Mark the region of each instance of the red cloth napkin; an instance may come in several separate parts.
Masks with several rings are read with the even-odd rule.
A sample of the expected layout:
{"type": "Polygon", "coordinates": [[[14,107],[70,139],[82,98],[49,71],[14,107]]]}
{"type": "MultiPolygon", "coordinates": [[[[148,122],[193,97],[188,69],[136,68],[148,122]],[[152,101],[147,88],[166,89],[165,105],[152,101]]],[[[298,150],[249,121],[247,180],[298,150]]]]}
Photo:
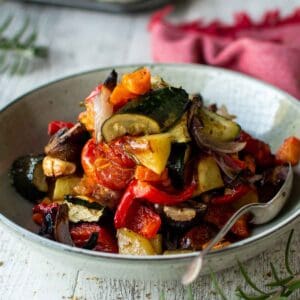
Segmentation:
{"type": "Polygon", "coordinates": [[[286,91],[300,99],[300,9],[282,19],[278,11],[267,12],[261,21],[256,23],[245,13],[235,14],[235,21],[233,25],[225,25],[218,20],[206,25],[200,21],[174,25],[165,19],[173,8],[169,6],[153,14],[149,26],[151,37],[152,54],[155,61],[159,62],[192,63],[199,63],[217,66],[242,72],[270,83],[286,91]]]}

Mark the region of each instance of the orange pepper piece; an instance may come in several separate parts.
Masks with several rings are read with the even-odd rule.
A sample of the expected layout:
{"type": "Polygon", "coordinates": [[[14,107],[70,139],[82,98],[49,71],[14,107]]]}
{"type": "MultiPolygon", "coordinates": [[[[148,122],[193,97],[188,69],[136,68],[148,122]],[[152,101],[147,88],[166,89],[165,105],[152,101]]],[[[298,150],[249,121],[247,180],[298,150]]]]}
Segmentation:
{"type": "Polygon", "coordinates": [[[146,167],[141,165],[138,165],[135,170],[135,172],[134,176],[137,180],[151,182],[159,182],[164,181],[168,179],[168,173],[166,168],[161,174],[158,174],[154,172],[146,167]]]}
{"type": "Polygon", "coordinates": [[[144,94],[150,90],[151,86],[151,76],[150,71],[146,68],[142,68],[132,73],[131,73],[123,75],[122,79],[122,83],[125,88],[132,93],[139,95],[140,95],[144,94]]]}
{"type": "Polygon", "coordinates": [[[138,96],[137,95],[131,92],[126,88],[124,86],[122,83],[119,83],[114,89],[111,95],[110,96],[110,101],[114,106],[119,107],[127,103],[128,101],[129,100],[134,98],[138,96]]]}
{"type": "Polygon", "coordinates": [[[289,162],[293,165],[295,165],[299,162],[300,158],[300,139],[294,136],[288,137],[290,138],[285,139],[283,143],[279,148],[276,154],[276,159],[282,162],[289,162]]]}

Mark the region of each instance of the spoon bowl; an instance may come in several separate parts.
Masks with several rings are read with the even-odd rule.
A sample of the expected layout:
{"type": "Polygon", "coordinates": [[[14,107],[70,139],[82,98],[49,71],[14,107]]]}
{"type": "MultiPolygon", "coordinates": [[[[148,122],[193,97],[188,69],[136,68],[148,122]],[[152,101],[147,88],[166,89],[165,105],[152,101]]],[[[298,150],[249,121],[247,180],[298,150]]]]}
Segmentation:
{"type": "Polygon", "coordinates": [[[251,213],[253,217],[250,222],[253,224],[262,224],[266,223],[270,221],[275,217],[276,217],[283,207],[291,193],[293,180],[293,170],[290,163],[288,167],[288,172],[285,180],[281,187],[274,197],[269,201],[265,203],[253,203],[245,205],[235,212],[231,217],[220,230],[216,236],[209,242],[206,248],[202,251],[193,259],[186,272],[182,278],[182,283],[185,285],[192,283],[198,276],[202,268],[204,258],[207,253],[211,250],[213,246],[223,238],[239,218],[243,215],[247,213],[251,213]]]}

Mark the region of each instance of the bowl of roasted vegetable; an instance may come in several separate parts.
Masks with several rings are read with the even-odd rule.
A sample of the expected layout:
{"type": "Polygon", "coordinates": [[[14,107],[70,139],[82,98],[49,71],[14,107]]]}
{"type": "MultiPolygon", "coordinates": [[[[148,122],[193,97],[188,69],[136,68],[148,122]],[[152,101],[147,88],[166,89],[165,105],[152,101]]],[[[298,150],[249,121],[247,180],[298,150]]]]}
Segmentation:
{"type": "MultiPolygon", "coordinates": [[[[268,202],[275,196],[285,181],[290,163],[294,170],[294,182],[299,182],[300,136],[300,103],[289,95],[268,85],[242,75],[211,67],[191,65],[151,65],[107,68],[68,77],[39,88],[23,96],[1,111],[0,115],[1,155],[1,183],[0,220],[7,229],[21,237],[42,254],[104,276],[115,278],[179,279],[184,269],[195,255],[202,250],[237,210],[248,203],[268,202]]],[[[278,216],[266,224],[252,226],[250,213],[242,216],[233,226],[223,240],[216,244],[204,263],[217,270],[230,266],[236,259],[245,260],[268,248],[297,221],[300,211],[300,185],[294,184],[292,192],[285,206],[278,216]]]]}

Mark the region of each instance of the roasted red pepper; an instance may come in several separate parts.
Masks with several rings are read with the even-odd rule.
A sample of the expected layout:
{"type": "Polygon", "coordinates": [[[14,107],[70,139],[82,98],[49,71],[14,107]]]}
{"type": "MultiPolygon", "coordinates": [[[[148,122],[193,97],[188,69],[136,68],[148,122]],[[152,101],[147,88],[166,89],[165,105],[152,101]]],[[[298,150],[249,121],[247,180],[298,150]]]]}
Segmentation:
{"type": "Polygon", "coordinates": [[[54,134],[60,129],[65,127],[69,129],[73,127],[74,125],[74,123],[70,122],[60,121],[56,120],[51,122],[48,124],[48,135],[50,135],[50,136],[54,134]]]}
{"type": "MultiPolygon", "coordinates": [[[[209,223],[213,224],[219,228],[222,228],[232,215],[234,214],[235,210],[228,205],[209,205],[205,215],[204,220],[209,223]]],[[[244,238],[248,237],[250,235],[250,231],[248,225],[248,215],[242,215],[236,222],[232,227],[230,231],[239,237],[244,238]]]]}
{"type": "Polygon", "coordinates": [[[211,203],[214,204],[226,204],[231,203],[239,199],[243,196],[247,194],[251,189],[248,185],[242,184],[239,185],[233,189],[232,189],[231,193],[223,195],[224,196],[217,196],[211,199],[211,203]]]}
{"type": "Polygon", "coordinates": [[[97,245],[92,250],[113,253],[118,253],[118,248],[116,239],[113,233],[108,229],[95,223],[79,223],[71,225],[70,232],[71,236],[74,243],[77,247],[82,247],[86,244],[93,233],[98,233],[97,245]]]}
{"type": "Polygon", "coordinates": [[[246,142],[246,146],[245,147],[242,151],[246,153],[250,154],[254,157],[257,164],[258,165],[263,167],[267,167],[272,166],[275,164],[275,156],[271,153],[270,146],[262,141],[254,138],[250,135],[247,133],[243,131],[241,131],[239,139],[242,142],[246,142]]]}
{"type": "Polygon", "coordinates": [[[157,233],[160,228],[161,224],[161,219],[159,215],[154,210],[154,209],[139,201],[135,201],[132,206],[131,206],[127,215],[126,222],[126,228],[130,229],[148,239],[154,237],[157,233]]]}
{"type": "Polygon", "coordinates": [[[165,192],[160,190],[148,183],[136,180],[132,180],[123,196],[115,214],[114,221],[116,228],[126,227],[126,219],[128,211],[131,206],[135,198],[143,199],[147,201],[155,204],[170,205],[175,205],[188,199],[191,198],[196,187],[196,185],[194,182],[188,187],[179,194],[169,194],[165,192]]]}

